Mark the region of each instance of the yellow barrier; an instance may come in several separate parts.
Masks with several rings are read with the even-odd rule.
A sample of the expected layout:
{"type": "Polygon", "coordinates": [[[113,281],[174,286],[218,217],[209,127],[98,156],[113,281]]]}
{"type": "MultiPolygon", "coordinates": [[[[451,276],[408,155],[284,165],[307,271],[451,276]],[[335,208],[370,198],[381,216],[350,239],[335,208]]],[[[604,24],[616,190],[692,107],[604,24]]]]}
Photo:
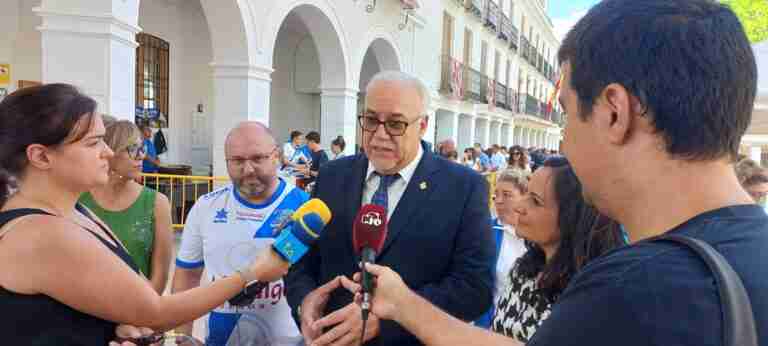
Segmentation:
{"type": "Polygon", "coordinates": [[[492,212],[494,207],[493,197],[495,189],[497,173],[496,172],[492,172],[484,175],[488,183],[489,189],[489,207],[492,212]]]}
{"type": "MultiPolygon", "coordinates": [[[[173,228],[178,231],[183,229],[188,211],[197,200],[201,196],[212,191],[217,186],[215,185],[229,182],[229,177],[223,177],[193,176],[179,175],[156,174],[144,173],[142,176],[142,184],[166,195],[171,203],[172,224],[173,228]]],[[[496,173],[492,172],[484,175],[488,182],[489,190],[489,208],[493,208],[493,192],[495,189],[496,177],[496,173]]]]}
{"type": "Polygon", "coordinates": [[[219,184],[229,182],[229,177],[190,176],[182,175],[153,174],[146,173],[142,174],[142,184],[166,195],[170,201],[172,218],[172,225],[175,230],[179,230],[183,229],[188,211],[199,197],[212,191],[219,184]]]}

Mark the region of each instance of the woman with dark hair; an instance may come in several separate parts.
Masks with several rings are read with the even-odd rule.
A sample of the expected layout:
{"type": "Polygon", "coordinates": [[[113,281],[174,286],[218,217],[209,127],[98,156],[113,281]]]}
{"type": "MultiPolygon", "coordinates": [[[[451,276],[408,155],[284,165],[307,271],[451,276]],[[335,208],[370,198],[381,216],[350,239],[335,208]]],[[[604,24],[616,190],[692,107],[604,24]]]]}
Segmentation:
{"type": "Polygon", "coordinates": [[[5,98],[0,104],[0,166],[17,179],[18,189],[12,194],[8,193],[8,175],[0,175],[0,334],[5,345],[63,345],[80,346],[105,345],[115,338],[118,324],[144,326],[157,330],[167,330],[198,318],[241,292],[247,283],[257,280],[270,281],[279,277],[288,267],[276,268],[265,254],[237,275],[217,280],[209,286],[193,289],[176,295],[160,296],[145,277],[141,276],[137,266],[120,241],[105,224],[77,202],[79,195],[109,182],[109,160],[115,155],[104,142],[105,129],[95,101],[67,84],[49,84],[19,90],[5,98]]]}
{"type": "Polygon", "coordinates": [[[494,331],[526,343],[541,323],[548,317],[551,307],[576,273],[589,261],[623,244],[618,224],[587,204],[582,195],[581,185],[567,159],[563,157],[553,157],[544,162],[543,166],[534,173],[528,185],[528,193],[516,203],[517,222],[515,227],[517,235],[524,239],[528,250],[517,262],[510,273],[510,285],[506,293],[499,301],[492,327],[494,331]]]}
{"type": "Polygon", "coordinates": [[[346,144],[344,139],[341,135],[332,141],[331,146],[332,157],[329,159],[334,160],[343,157],[346,144]]]}
{"type": "Polygon", "coordinates": [[[525,149],[519,145],[515,145],[510,149],[507,169],[520,171],[525,174],[531,174],[531,168],[529,164],[529,160],[525,149]]]}

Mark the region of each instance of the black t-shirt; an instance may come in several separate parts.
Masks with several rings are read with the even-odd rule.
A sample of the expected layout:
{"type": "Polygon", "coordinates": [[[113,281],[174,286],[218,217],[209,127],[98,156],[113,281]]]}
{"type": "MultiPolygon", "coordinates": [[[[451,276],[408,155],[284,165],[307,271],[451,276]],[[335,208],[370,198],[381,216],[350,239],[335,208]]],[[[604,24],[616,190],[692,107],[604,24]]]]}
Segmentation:
{"type": "MultiPolygon", "coordinates": [[[[311,153],[312,161],[310,168],[311,172],[319,172],[320,166],[324,164],[329,161],[329,159],[325,151],[326,150],[319,150],[311,153]]],[[[310,182],[314,181],[317,177],[312,177],[308,179],[310,182]]]]}
{"type": "MultiPolygon", "coordinates": [[[[574,278],[553,308],[552,312],[527,345],[536,346],[586,345],[591,346],[648,346],[652,345],[667,346],[687,345],[694,346],[722,346],[722,312],[713,275],[700,257],[691,250],[669,241],[649,240],[617,249],[591,262],[574,278]]],[[[724,208],[701,214],[670,231],[704,240],[724,256],[742,279],[751,301],[760,345],[768,345],[768,216],[762,208],[754,205],[743,205],[724,208]]]]}

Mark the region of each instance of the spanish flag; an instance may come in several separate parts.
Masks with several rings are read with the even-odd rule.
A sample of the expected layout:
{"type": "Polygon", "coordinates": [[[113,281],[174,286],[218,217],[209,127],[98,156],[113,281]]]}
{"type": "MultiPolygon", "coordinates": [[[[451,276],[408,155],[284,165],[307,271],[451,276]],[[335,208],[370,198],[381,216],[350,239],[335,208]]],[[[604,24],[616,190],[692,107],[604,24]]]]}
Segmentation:
{"type": "MultiPolygon", "coordinates": [[[[550,114],[551,114],[553,107],[555,101],[556,103],[556,99],[560,90],[562,79],[563,78],[561,73],[558,79],[555,86],[554,90],[552,92],[548,101],[547,108],[547,114],[550,114]]],[[[551,119],[551,115],[550,115],[550,119],[551,119]]]]}

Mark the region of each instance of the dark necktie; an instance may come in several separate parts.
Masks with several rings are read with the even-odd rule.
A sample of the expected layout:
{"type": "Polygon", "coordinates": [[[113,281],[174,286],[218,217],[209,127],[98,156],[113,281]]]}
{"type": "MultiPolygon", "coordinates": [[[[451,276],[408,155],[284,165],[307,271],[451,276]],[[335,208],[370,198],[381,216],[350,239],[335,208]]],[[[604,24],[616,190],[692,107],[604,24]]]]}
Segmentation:
{"type": "Polygon", "coordinates": [[[382,175],[378,173],[373,173],[380,177],[379,181],[379,185],[372,198],[371,203],[377,205],[384,207],[388,213],[388,189],[396,180],[400,178],[400,174],[388,175],[382,175]]]}

